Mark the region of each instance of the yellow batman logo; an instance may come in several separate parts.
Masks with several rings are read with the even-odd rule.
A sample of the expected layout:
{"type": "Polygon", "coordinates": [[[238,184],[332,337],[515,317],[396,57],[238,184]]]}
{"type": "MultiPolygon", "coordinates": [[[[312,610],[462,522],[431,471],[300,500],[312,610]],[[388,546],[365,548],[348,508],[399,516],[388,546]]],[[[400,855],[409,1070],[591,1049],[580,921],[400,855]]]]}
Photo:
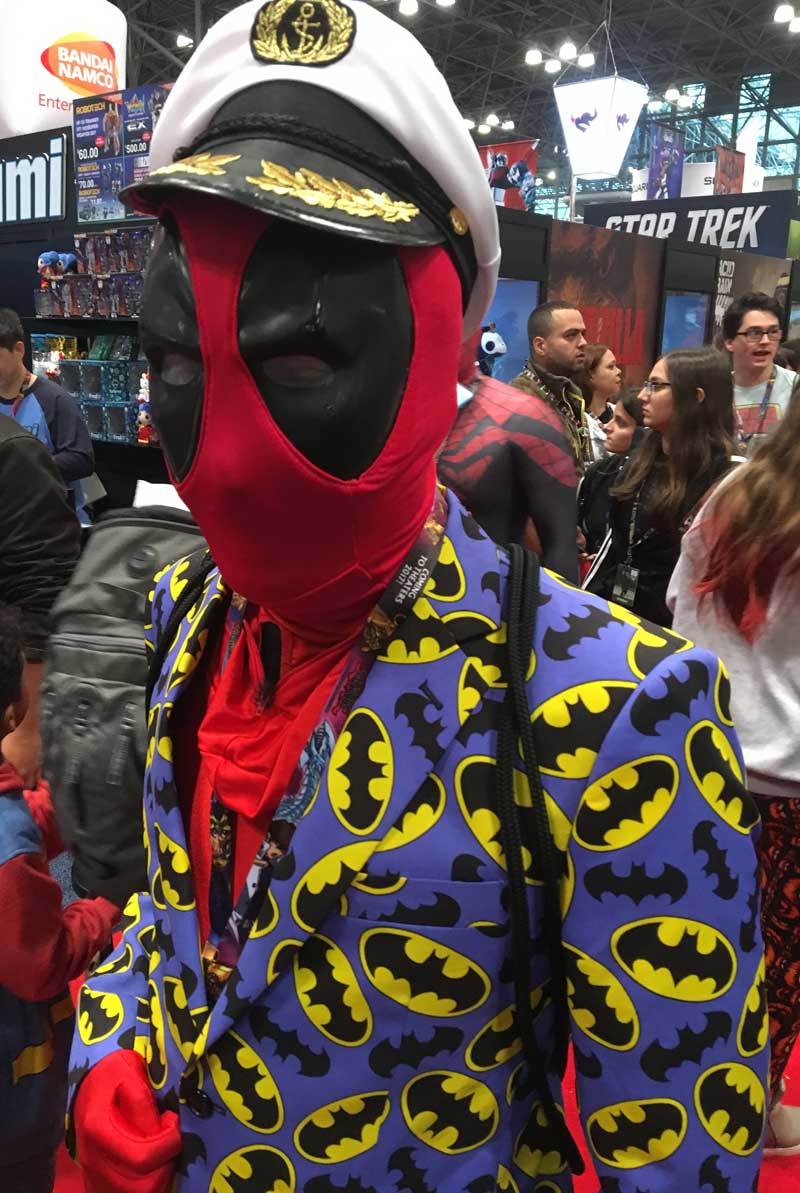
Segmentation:
{"type": "Polygon", "coordinates": [[[553,1175],[566,1171],[567,1161],[553,1143],[553,1126],[548,1119],[540,1102],[533,1104],[527,1123],[517,1138],[513,1158],[514,1164],[527,1175],[534,1178],[540,1175],[553,1175]]]}
{"type": "Polygon", "coordinates": [[[690,649],[692,644],[685,639],[667,630],[650,625],[640,624],[631,639],[628,650],[628,664],[630,671],[640,679],[644,679],[658,664],[666,659],[690,649]]]}
{"type": "Polygon", "coordinates": [[[77,1019],[80,1039],[87,1046],[99,1044],[110,1038],[122,1025],[124,1020],[124,1009],[121,999],[116,994],[93,990],[90,986],[84,985],[81,989],[78,1002],[77,1019]]]}
{"type": "MultiPolygon", "coordinates": [[[[506,1167],[501,1164],[498,1168],[497,1179],[497,1193],[520,1193],[517,1183],[512,1175],[506,1167]]],[[[537,1186],[537,1189],[543,1190],[547,1188],[547,1184],[537,1186]]],[[[557,1186],[550,1186],[557,1193],[561,1193],[557,1186]]]]}
{"type": "Polygon", "coordinates": [[[749,1067],[736,1063],[727,1063],[713,1067],[701,1076],[695,1086],[695,1106],[703,1126],[715,1143],[736,1156],[750,1156],[760,1145],[764,1130],[766,1110],[766,1096],[763,1082],[749,1067]]]}
{"type": "Polygon", "coordinates": [[[164,981],[164,1001],[167,1024],[174,1043],[187,1063],[191,1060],[194,1045],[198,1035],[198,1026],[195,1021],[208,1013],[208,1008],[204,1007],[192,1012],[189,1007],[183,982],[167,976],[164,981]]]}
{"type": "Polygon", "coordinates": [[[483,662],[480,658],[471,657],[466,660],[460,675],[457,692],[459,725],[463,726],[471,715],[475,712],[487,690],[500,688],[506,686],[501,669],[497,664],[483,662]]]}
{"type": "Polygon", "coordinates": [[[371,983],[388,998],[416,1013],[431,1017],[455,1017],[466,1014],[482,1006],[490,994],[491,984],[486,973],[470,959],[441,943],[405,929],[379,928],[363,933],[360,942],[361,962],[371,983]]]}
{"type": "Polygon", "coordinates": [[[489,1087],[477,1080],[458,1073],[446,1071],[432,1071],[414,1078],[404,1087],[401,1102],[404,1119],[411,1133],[424,1144],[447,1155],[458,1155],[483,1146],[495,1135],[499,1121],[499,1108],[495,1097],[489,1087]]]}
{"type": "Polygon", "coordinates": [[[295,1193],[296,1187],[295,1171],[289,1159],[282,1153],[273,1148],[260,1145],[249,1145],[227,1156],[214,1171],[209,1187],[209,1193],[247,1193],[254,1189],[262,1190],[266,1193],[295,1193]]]}
{"type": "Polygon", "coordinates": [[[333,811],[340,823],[353,835],[366,836],[372,833],[381,822],[391,798],[394,775],[394,766],[392,746],[387,730],[375,713],[368,709],[357,709],[349,718],[338,739],[331,758],[328,775],[328,792],[333,811]]]}
{"type": "Polygon", "coordinates": [[[613,934],[611,942],[612,954],[621,967],[640,985],[651,992],[667,998],[688,1002],[704,1002],[718,998],[729,990],[737,973],[736,954],[730,942],[713,926],[677,917],[659,916],[624,925],[613,934]]]}
{"type": "Polygon", "coordinates": [[[234,1032],[227,1032],[215,1045],[206,1058],[214,1084],[221,1099],[235,1119],[253,1131],[264,1134],[272,1134],[282,1127],[284,1119],[283,1104],[277,1087],[268,1067],[250,1045],[234,1032]]]}
{"type": "Polygon", "coordinates": [[[161,888],[164,899],[168,905],[176,910],[183,911],[189,910],[195,906],[195,902],[190,860],[186,849],[169,837],[159,824],[155,823],[156,842],[160,864],[161,888]]]}
{"type": "Polygon", "coordinates": [[[680,779],[678,767],[668,756],[648,756],[625,764],[596,780],[585,790],[575,820],[574,834],[577,841],[586,848],[595,851],[607,851],[625,848],[643,839],[664,819],[674,802],[680,779]]]}
{"type": "MultiPolygon", "coordinates": [[[[468,1046],[465,1056],[467,1065],[472,1071],[487,1072],[499,1067],[515,1057],[522,1050],[522,1041],[520,1037],[515,1004],[502,1011],[484,1026],[468,1046]]],[[[544,984],[531,992],[531,1006],[535,1020],[550,1003],[548,984],[544,984]]]]}
{"type": "Polygon", "coordinates": [[[376,875],[364,872],[356,876],[352,883],[352,888],[365,894],[377,896],[397,893],[405,887],[408,881],[407,877],[398,874],[376,875]]]}
{"type": "Polygon", "coordinates": [[[741,767],[732,744],[724,732],[711,721],[702,721],[691,730],[686,739],[686,759],[690,772],[699,792],[722,821],[741,834],[748,834],[759,821],[759,814],[755,802],[746,789],[741,767]]]}
{"type": "Polygon", "coordinates": [[[466,581],[463,569],[450,539],[444,535],[437,565],[423,592],[428,599],[444,603],[453,603],[462,599],[466,592],[466,581]]]}
{"type": "Polygon", "coordinates": [[[720,661],[715,688],[715,705],[717,714],[722,723],[730,727],[734,726],[731,711],[731,686],[728,673],[724,665],[720,661]]]}
{"type": "Polygon", "coordinates": [[[294,1134],[295,1147],[304,1158],[319,1164],[337,1164],[351,1160],[372,1149],[378,1142],[381,1127],[391,1110],[388,1091],[378,1091],[346,1097],[319,1108],[300,1123],[294,1134]]]}
{"type": "Polygon", "coordinates": [[[282,941],[275,947],[270,956],[267,968],[267,984],[272,986],[277,977],[291,968],[294,955],[302,946],[303,942],[292,939],[282,941]]]}
{"type": "Polygon", "coordinates": [[[95,977],[126,972],[131,966],[133,962],[133,951],[131,945],[127,943],[115,952],[110,961],[92,971],[92,976],[95,977]]]}
{"type": "Polygon", "coordinates": [[[265,937],[273,931],[279,921],[279,909],[272,891],[268,889],[267,894],[251,934],[251,939],[257,939],[265,937]]]}
{"type": "Polygon", "coordinates": [[[686,1135],[688,1120],[684,1107],[672,1099],[642,1099],[614,1104],[599,1110],[590,1117],[587,1126],[588,1139],[594,1153],[601,1162],[611,1167],[624,1170],[641,1168],[667,1159],[679,1149],[686,1135]]]}
{"type": "Polygon", "coordinates": [[[402,665],[411,665],[434,662],[458,651],[459,647],[444,623],[427,600],[423,596],[415,603],[412,613],[388,642],[380,660],[391,664],[402,665]]]}
{"type": "Polygon", "coordinates": [[[619,980],[602,964],[576,948],[564,943],[564,952],[566,967],[568,1001],[572,1018],[579,1029],[593,1041],[616,1051],[628,1051],[638,1043],[640,1032],[639,1020],[633,1003],[619,980]]]}
{"type": "Polygon", "coordinates": [[[737,1043],[740,1054],[745,1057],[751,1057],[761,1052],[766,1045],[769,1038],[769,1016],[765,980],[765,961],[762,957],[755,977],[746,997],[739,1023],[737,1037],[737,1043]]]}
{"type": "Polygon", "coordinates": [[[149,1084],[156,1090],[164,1088],[167,1077],[167,1067],[164,1018],[158,988],[153,980],[148,982],[149,1004],[149,1037],[145,1039],[143,1053],[148,1072],[149,1084]]]}
{"type": "Polygon", "coordinates": [[[387,852],[410,844],[420,839],[436,825],[442,816],[446,802],[446,793],[444,785],[438,776],[431,773],[379,846],[377,852],[387,852]]]}
{"type": "Polygon", "coordinates": [[[364,1043],[372,1034],[372,1015],[349,960],[339,946],[324,936],[316,935],[309,939],[294,959],[295,984],[299,1000],[304,1011],[316,1028],[329,1039],[344,1046],[355,1047],[364,1043]]]}
{"type": "Polygon", "coordinates": [[[590,775],[601,747],[611,727],[637,685],[626,681],[592,681],[566,690],[551,698],[537,709],[532,718],[537,737],[537,751],[542,773],[567,779],[586,779],[590,775]]]}
{"type": "Polygon", "coordinates": [[[312,932],[351,884],[355,876],[361,872],[376,849],[376,841],[364,841],[350,844],[332,851],[317,861],[300,880],[294,890],[291,906],[294,919],[305,931],[312,932]]]}

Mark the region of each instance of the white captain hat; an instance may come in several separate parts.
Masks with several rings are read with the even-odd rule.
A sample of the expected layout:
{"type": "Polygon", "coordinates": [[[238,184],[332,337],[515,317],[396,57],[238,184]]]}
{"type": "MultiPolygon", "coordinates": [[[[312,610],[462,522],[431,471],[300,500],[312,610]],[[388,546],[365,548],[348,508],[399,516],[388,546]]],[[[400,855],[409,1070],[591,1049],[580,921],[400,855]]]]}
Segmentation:
{"type": "Polygon", "coordinates": [[[408,246],[445,244],[458,270],[464,291],[465,336],[479,328],[495,290],[500,257],[498,217],[480,158],[442,75],[420,43],[406,30],[361,0],[252,0],[231,11],[210,30],[186,66],[167,101],[151,144],[150,175],[123,193],[137,211],[157,214],[168,191],[187,190],[220,197],[291,221],[317,224],[347,236],[408,246]]]}

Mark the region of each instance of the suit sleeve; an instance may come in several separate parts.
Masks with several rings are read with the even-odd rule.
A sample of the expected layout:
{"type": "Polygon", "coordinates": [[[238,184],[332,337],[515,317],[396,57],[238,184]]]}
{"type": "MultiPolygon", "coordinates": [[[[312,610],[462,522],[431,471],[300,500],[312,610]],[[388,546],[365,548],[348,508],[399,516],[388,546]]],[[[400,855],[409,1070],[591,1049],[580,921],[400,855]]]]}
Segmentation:
{"type": "Polygon", "coordinates": [[[0,490],[4,497],[0,517],[0,601],[17,609],[20,613],[26,658],[33,663],[42,659],[49,631],[49,617],[56,600],[69,581],[80,552],[80,526],[69,504],[62,480],[45,446],[32,436],[18,435],[5,441],[0,448],[0,490]]]}
{"type": "Polygon", "coordinates": [[[768,1027],[754,842],[759,816],[743,782],[744,766],[730,717],[728,680],[718,661],[705,651],[689,649],[663,660],[635,689],[605,738],[584,791],[572,826],[563,933],[582,1122],[604,1191],[664,1193],[705,1186],[750,1191],[759,1171],[766,1102],[768,1027]]]}
{"type": "Polygon", "coordinates": [[[122,938],[111,956],[87,978],[80,990],[76,1012],[76,1027],[70,1059],[70,1106],[80,1082],[88,1071],[110,1054],[122,1049],[142,1050],[149,1033],[147,990],[150,956],[155,947],[155,925],[153,904],[150,894],[138,893],[131,897],[124,911],[122,938]]]}
{"type": "Polygon", "coordinates": [[[94,469],[94,452],[88,429],[76,404],[68,394],[61,392],[54,404],[54,413],[49,429],[53,447],[53,459],[66,485],[92,475],[94,469]]]}

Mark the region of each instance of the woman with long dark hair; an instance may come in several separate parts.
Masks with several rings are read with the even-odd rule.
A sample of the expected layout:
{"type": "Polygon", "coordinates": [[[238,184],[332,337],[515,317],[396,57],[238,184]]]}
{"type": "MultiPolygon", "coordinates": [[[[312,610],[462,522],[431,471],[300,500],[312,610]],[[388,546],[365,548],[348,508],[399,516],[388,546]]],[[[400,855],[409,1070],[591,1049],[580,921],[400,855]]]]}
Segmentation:
{"type": "Polygon", "coordinates": [[[682,554],[668,593],[678,631],[724,658],[732,683],[731,705],[747,769],[748,785],[761,811],[762,831],[758,847],[761,871],[763,928],[766,948],[766,976],[772,1046],[771,1078],[773,1101],[768,1146],[783,1154],[800,1154],[800,1108],[782,1106],[780,1097],[783,1072],[800,1032],[800,740],[797,729],[800,718],[800,383],[781,422],[748,462],[723,481],[684,538],[682,554]]]}
{"type": "Polygon", "coordinates": [[[638,446],[644,434],[642,406],[636,390],[632,388],[622,393],[613,409],[613,414],[607,425],[605,441],[606,455],[588,468],[578,487],[578,525],[585,538],[585,559],[593,558],[602,545],[608,531],[610,507],[610,491],[630,455],[638,446]]]}
{"type": "Polygon", "coordinates": [[[650,429],[611,493],[610,530],[583,587],[595,593],[624,605],[640,616],[669,627],[672,618],[665,602],[669,580],[679,557],[681,537],[691,515],[708,490],[729,469],[734,430],[733,388],[729,363],[722,354],[711,348],[677,350],[656,362],[640,393],[646,427],[650,429]]]}
{"type": "Polygon", "coordinates": [[[585,363],[580,373],[575,379],[581,390],[585,401],[585,415],[592,454],[595,461],[602,459],[605,454],[606,428],[611,419],[614,405],[620,392],[622,374],[612,350],[606,345],[596,344],[587,346],[585,350],[585,363]]]}

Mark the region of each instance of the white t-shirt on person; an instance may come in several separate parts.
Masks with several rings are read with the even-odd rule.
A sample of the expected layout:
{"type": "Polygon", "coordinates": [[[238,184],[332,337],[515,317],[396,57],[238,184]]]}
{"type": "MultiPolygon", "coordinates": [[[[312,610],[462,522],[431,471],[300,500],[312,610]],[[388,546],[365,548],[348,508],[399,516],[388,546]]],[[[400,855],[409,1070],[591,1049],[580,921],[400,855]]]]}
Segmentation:
{"type": "Polygon", "coordinates": [[[774,366],[775,380],[770,397],[770,401],[761,427],[761,406],[770,380],[751,387],[734,385],[735,401],[743,435],[748,437],[760,431],[764,433],[770,430],[781,420],[787,409],[798,375],[780,366],[774,366]]]}

